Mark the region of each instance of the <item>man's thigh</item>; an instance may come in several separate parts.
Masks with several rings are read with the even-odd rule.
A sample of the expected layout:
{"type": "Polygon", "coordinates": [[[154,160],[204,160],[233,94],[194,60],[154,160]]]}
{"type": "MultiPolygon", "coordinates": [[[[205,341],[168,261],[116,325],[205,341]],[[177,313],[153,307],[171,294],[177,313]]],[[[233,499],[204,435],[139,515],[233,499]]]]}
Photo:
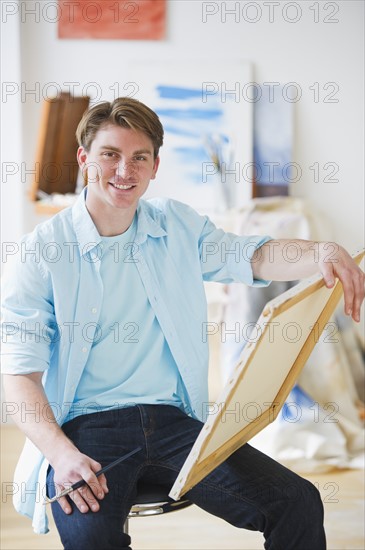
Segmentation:
{"type": "MultiPolygon", "coordinates": [[[[323,525],[323,508],[318,491],[311,483],[248,444],[245,444],[189,491],[186,496],[194,503],[208,512],[225,520],[237,527],[261,531],[265,534],[267,548],[306,549],[310,547],[312,550],[325,548],[323,525]]],[[[180,417],[166,430],[162,420],[153,423],[154,428],[149,434],[149,468],[143,472],[144,480],[165,484],[167,491],[171,488],[192,446],[202,427],[201,423],[180,413],[180,417]]]]}
{"type": "MultiPolygon", "coordinates": [[[[89,550],[102,548],[109,549],[119,549],[128,548],[130,538],[123,533],[123,525],[135,498],[137,480],[146,461],[145,450],[142,450],[107,472],[107,481],[109,492],[100,502],[100,510],[95,513],[90,511],[83,515],[71,502],[72,512],[69,516],[65,514],[57,502],[52,504],[52,513],[63,544],[65,549],[89,550]]],[[[143,445],[144,439],[139,420],[139,414],[134,407],[119,414],[112,411],[81,416],[64,425],[63,429],[66,434],[74,443],[79,450],[105,466],[137,447],[143,445]]],[[[57,490],[53,482],[54,470],[50,468],[47,477],[48,496],[53,496],[57,490]]]]}

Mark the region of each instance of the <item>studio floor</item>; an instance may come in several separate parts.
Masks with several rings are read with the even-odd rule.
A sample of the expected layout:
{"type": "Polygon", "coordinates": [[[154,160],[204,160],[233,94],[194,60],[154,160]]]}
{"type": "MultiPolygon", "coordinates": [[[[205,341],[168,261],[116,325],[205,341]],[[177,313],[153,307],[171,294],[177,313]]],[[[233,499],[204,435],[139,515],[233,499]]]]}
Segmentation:
{"type": "MultiPolygon", "coordinates": [[[[263,548],[263,538],[261,534],[237,529],[195,507],[195,505],[179,512],[151,518],[137,518],[130,521],[130,530],[134,550],[254,550],[263,548]]],[[[325,523],[329,550],[361,550],[365,549],[364,524],[364,470],[334,470],[325,474],[306,476],[319,488],[324,502],[326,517],[325,523]]],[[[38,536],[33,533],[30,520],[19,515],[14,511],[11,500],[11,496],[7,495],[15,464],[23,443],[23,436],[14,426],[8,425],[1,428],[1,469],[2,491],[1,516],[1,535],[0,546],[1,550],[49,550],[62,548],[52,520],[50,533],[44,536],[38,536]]]]}

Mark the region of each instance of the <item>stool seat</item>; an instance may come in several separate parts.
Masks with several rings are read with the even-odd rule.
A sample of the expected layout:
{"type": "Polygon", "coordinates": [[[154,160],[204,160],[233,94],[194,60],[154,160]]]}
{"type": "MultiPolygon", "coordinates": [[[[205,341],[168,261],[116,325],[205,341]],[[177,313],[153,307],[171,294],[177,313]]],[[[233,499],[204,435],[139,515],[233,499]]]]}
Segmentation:
{"type": "Polygon", "coordinates": [[[192,504],[188,499],[183,498],[177,501],[175,501],[169,497],[166,487],[160,485],[143,483],[140,482],[137,487],[137,496],[134,505],[132,506],[128,516],[129,518],[136,517],[140,517],[161,514],[179,510],[189,506],[192,504]]]}

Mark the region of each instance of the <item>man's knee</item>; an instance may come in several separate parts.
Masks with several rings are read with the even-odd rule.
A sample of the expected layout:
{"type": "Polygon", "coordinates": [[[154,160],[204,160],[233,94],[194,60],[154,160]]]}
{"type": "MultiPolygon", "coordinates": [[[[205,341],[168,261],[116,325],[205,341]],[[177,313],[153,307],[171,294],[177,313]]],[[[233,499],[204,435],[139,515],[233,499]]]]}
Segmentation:
{"type": "Polygon", "coordinates": [[[313,483],[300,477],[296,482],[283,488],[285,513],[287,520],[292,517],[292,521],[301,519],[299,523],[304,529],[319,527],[323,525],[324,513],[323,505],[320,493],[313,483]]]}
{"type": "Polygon", "coordinates": [[[288,550],[323,550],[326,546],[325,535],[323,525],[323,506],[320,494],[316,487],[310,482],[298,476],[289,484],[281,488],[281,494],[280,503],[273,503],[274,507],[273,513],[268,516],[264,533],[266,541],[265,548],[284,548],[288,550]]]}
{"type": "Polygon", "coordinates": [[[313,507],[317,511],[323,511],[323,506],[320,492],[314,484],[308,480],[304,479],[302,481],[303,498],[304,502],[308,504],[308,506],[313,507]]]}

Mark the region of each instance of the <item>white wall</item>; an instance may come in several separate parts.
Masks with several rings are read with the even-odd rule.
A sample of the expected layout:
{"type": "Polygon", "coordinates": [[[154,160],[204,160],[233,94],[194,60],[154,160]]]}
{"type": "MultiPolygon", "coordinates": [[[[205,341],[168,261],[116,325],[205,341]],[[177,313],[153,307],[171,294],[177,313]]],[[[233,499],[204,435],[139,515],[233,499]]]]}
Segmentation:
{"type": "Polygon", "coordinates": [[[2,91],[7,90],[6,98],[2,94],[1,107],[1,169],[2,173],[1,184],[1,240],[8,253],[11,253],[16,245],[11,244],[24,233],[24,214],[23,210],[25,186],[19,177],[22,158],[22,146],[21,123],[22,106],[20,95],[16,93],[16,87],[21,78],[20,53],[20,30],[18,18],[12,17],[1,29],[1,65],[2,91]]]}
{"type": "MultiPolygon", "coordinates": [[[[363,143],[364,44],[363,36],[364,4],[360,1],[314,2],[211,2],[172,0],[168,2],[168,38],[164,41],[57,40],[57,24],[49,21],[56,13],[49,8],[46,16],[40,12],[38,22],[35,15],[26,12],[25,8],[34,10],[37,3],[29,0],[23,6],[23,21],[21,25],[22,86],[33,90],[37,85],[47,93],[52,91],[47,83],[54,82],[60,87],[67,89],[67,82],[79,83],[73,88],[77,94],[90,82],[97,82],[97,88],[88,87],[89,95],[101,90],[103,100],[114,98],[115,83],[119,83],[120,95],[124,94],[123,85],[129,81],[129,74],[135,60],[174,59],[190,58],[195,60],[216,59],[224,60],[243,59],[251,61],[254,66],[254,80],[259,83],[268,82],[294,83],[303,94],[295,106],[296,143],[294,159],[302,168],[302,178],[290,187],[293,195],[307,198],[328,217],[333,226],[334,238],[351,249],[363,246],[364,226],[363,206],[364,202],[363,143]],[[324,177],[331,175],[333,164],[325,168],[326,163],[337,163],[339,171],[334,177],[338,182],[323,182],[324,177]],[[314,182],[314,170],[309,168],[316,163],[320,170],[320,182],[314,182]],[[325,102],[325,97],[333,91],[336,103],[325,102]],[[315,98],[315,91],[310,89],[316,82],[320,98],[315,98]],[[225,14],[225,9],[237,9],[234,15],[225,14]],[[325,18],[338,22],[324,22],[325,18]],[[208,11],[214,14],[204,16],[208,11]],[[288,22],[298,17],[296,22],[288,22]]],[[[36,132],[40,113],[41,94],[37,96],[29,94],[24,98],[24,161],[31,166],[34,157],[36,132]]],[[[5,215],[11,225],[12,212],[19,207],[19,197],[6,195],[5,215]]],[[[32,205],[24,199],[25,220],[24,229],[29,230],[36,222],[32,205]]]]}

